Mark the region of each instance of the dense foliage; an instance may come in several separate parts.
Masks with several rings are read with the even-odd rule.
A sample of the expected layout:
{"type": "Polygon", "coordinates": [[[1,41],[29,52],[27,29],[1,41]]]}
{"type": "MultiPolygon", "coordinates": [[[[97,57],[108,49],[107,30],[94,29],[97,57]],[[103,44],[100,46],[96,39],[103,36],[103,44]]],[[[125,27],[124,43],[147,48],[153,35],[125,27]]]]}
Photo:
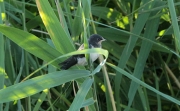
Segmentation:
{"type": "Polygon", "coordinates": [[[124,110],[129,111],[180,111],[180,96],[179,92],[180,86],[179,80],[180,44],[180,33],[178,22],[180,13],[179,8],[180,2],[171,0],[4,0],[0,0],[0,10],[1,14],[0,25],[0,100],[0,111],[64,111],[76,111],[80,110],[87,111],[120,111],[124,110]],[[75,66],[68,70],[60,70],[58,64],[71,55],[86,53],[88,58],[88,53],[97,52],[103,55],[94,63],[84,67],[80,66],[75,66]],[[103,44],[103,49],[88,49],[81,51],[75,51],[79,45],[83,43],[87,46],[87,40],[90,35],[96,33],[104,37],[106,40],[103,44]]]}

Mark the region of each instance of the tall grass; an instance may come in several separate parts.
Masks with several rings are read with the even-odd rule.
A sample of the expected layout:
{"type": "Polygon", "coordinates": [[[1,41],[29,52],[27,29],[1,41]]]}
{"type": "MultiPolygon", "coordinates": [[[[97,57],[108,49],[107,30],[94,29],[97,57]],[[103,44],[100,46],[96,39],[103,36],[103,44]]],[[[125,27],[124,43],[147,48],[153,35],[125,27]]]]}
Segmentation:
{"type": "Polygon", "coordinates": [[[80,0],[76,1],[72,0],[30,0],[26,1],[8,0],[0,1],[0,10],[1,14],[0,25],[0,90],[0,111],[12,111],[16,110],[21,111],[61,111],[78,111],[78,110],[93,111],[180,111],[179,90],[179,62],[180,58],[179,51],[179,30],[178,19],[180,2],[176,2],[172,0],[163,1],[159,0],[128,0],[130,1],[122,0],[109,0],[105,1],[99,0],[80,0]],[[64,71],[60,70],[58,64],[70,56],[76,54],[87,54],[88,59],[88,53],[97,52],[103,55],[96,62],[84,67],[80,66],[76,66],[64,71]],[[87,39],[92,33],[96,33],[104,37],[106,40],[103,44],[103,49],[88,49],[81,51],[75,51],[78,47],[77,43],[81,44],[84,43],[87,47],[87,39]]]}

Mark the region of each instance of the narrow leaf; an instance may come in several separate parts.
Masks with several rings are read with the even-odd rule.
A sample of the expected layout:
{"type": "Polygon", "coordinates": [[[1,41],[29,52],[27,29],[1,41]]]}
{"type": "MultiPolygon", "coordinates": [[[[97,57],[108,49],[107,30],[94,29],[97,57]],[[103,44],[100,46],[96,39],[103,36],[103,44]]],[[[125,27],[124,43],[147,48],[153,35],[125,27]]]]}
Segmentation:
{"type": "Polygon", "coordinates": [[[84,101],[87,94],[93,82],[93,81],[94,80],[89,78],[85,80],[79,89],[79,90],[72,104],[69,109],[69,111],[76,111],[80,110],[81,107],[83,102],[84,101]]]}
{"type": "Polygon", "coordinates": [[[70,70],[66,70],[62,71],[58,71],[41,76],[36,77],[32,79],[30,79],[26,81],[16,84],[12,86],[10,86],[4,89],[0,90],[0,103],[8,102],[10,101],[17,100],[30,96],[39,92],[45,89],[57,86],[73,80],[76,79],[89,76],[90,72],[86,70],[74,70],[68,71],[70,70]]]}

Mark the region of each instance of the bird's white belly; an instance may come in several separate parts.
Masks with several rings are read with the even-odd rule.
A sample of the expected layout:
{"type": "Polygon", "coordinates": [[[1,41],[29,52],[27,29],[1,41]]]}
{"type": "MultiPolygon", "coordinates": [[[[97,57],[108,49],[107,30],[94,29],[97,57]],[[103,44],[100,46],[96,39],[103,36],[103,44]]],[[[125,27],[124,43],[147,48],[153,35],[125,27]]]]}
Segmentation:
{"type": "MultiPolygon", "coordinates": [[[[85,57],[81,58],[77,58],[78,64],[79,65],[87,65],[87,62],[85,57]]],[[[97,53],[90,53],[90,57],[92,62],[94,62],[99,56],[99,54],[97,53]]]]}
{"type": "Polygon", "coordinates": [[[97,53],[90,53],[90,57],[92,62],[94,62],[99,56],[99,54],[97,53]]]}
{"type": "Polygon", "coordinates": [[[81,65],[86,65],[87,64],[86,59],[85,57],[81,58],[77,58],[78,63],[76,64],[81,65]]]}

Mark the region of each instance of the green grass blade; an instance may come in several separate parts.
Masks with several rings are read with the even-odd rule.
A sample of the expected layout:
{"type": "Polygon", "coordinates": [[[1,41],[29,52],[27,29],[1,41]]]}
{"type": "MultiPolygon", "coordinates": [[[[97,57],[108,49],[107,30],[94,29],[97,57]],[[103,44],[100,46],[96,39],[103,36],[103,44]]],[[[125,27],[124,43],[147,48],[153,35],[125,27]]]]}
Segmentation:
{"type": "MultiPolygon", "coordinates": [[[[5,50],[4,49],[5,43],[3,34],[0,33],[0,62],[1,60],[0,65],[0,89],[3,89],[4,85],[5,75],[5,50]]],[[[3,22],[3,19],[1,15],[0,17],[0,24],[4,23],[3,22]]],[[[4,110],[3,109],[3,104],[0,104],[0,111],[4,110]]],[[[0,8],[0,14],[2,15],[3,11],[1,11],[3,8],[0,8]]],[[[0,5],[2,7],[3,6],[3,2],[1,0],[0,5]]]]}
{"type": "Polygon", "coordinates": [[[180,105],[180,101],[172,97],[157,90],[151,86],[138,79],[127,72],[120,68],[112,64],[108,63],[105,63],[108,65],[113,68],[117,71],[121,73],[125,76],[132,80],[133,81],[137,83],[150,90],[156,93],[170,101],[176,104],[180,105]]]}
{"type": "Polygon", "coordinates": [[[77,36],[81,34],[82,31],[83,33],[83,22],[82,18],[83,10],[82,9],[80,0],[79,1],[78,6],[76,12],[74,13],[78,16],[74,16],[76,17],[72,20],[72,34],[73,38],[75,36],[77,36]]]}
{"type": "Polygon", "coordinates": [[[142,106],[141,104],[139,110],[141,107],[141,110],[146,111],[148,111],[148,103],[147,105],[146,100],[148,100],[145,96],[145,95],[141,87],[138,87],[138,91],[137,91],[139,94],[139,98],[140,96],[139,102],[137,99],[136,104],[138,104],[142,102],[142,106]]]}
{"type": "MultiPolygon", "coordinates": [[[[147,41],[144,41],[143,39],[142,43],[138,57],[135,67],[134,71],[132,75],[139,79],[143,76],[143,73],[146,62],[150,52],[153,44],[147,41]]],[[[148,21],[146,25],[146,29],[144,33],[144,37],[153,41],[154,39],[155,41],[155,37],[158,29],[158,25],[160,18],[161,17],[157,17],[157,18],[152,19],[148,21]]],[[[128,106],[130,107],[134,99],[134,97],[139,86],[138,84],[137,84],[133,81],[132,80],[128,94],[129,101],[128,106]]],[[[152,12],[151,14],[152,16],[156,14],[158,12],[152,12]]],[[[157,3],[155,4],[159,6],[159,4],[157,3]]]]}
{"type": "MultiPolygon", "coordinates": [[[[62,53],[66,53],[71,52],[76,49],[74,47],[74,46],[70,37],[67,33],[63,28],[54,12],[49,3],[48,0],[44,0],[42,1],[36,0],[36,2],[40,15],[47,30],[57,50],[61,52],[62,53]],[[68,47],[67,45],[68,43],[68,47]]],[[[63,16],[62,14],[61,16],[63,16]]],[[[65,24],[64,22],[63,24],[65,24]]]]}
{"type": "Polygon", "coordinates": [[[173,29],[174,29],[175,40],[177,49],[180,51],[180,32],[179,34],[180,30],[179,29],[177,17],[174,5],[174,1],[172,0],[168,0],[168,5],[171,17],[173,29]]]}
{"type": "Polygon", "coordinates": [[[46,89],[42,91],[41,95],[40,95],[38,100],[33,110],[34,111],[39,111],[41,105],[45,100],[49,90],[47,89],[46,89]]]}
{"type": "MultiPolygon", "coordinates": [[[[136,42],[138,38],[137,38],[133,35],[131,35],[121,55],[121,59],[119,59],[118,67],[124,68],[132,52],[134,47],[135,47],[136,42]]],[[[143,14],[139,14],[134,26],[133,30],[132,28],[132,33],[136,35],[140,35],[141,31],[143,30],[144,26],[147,21],[150,14],[151,13],[141,13],[143,14]]],[[[118,103],[116,104],[120,104],[120,100],[119,93],[121,80],[122,76],[121,73],[117,72],[115,79],[115,98],[117,102],[118,103]]],[[[146,5],[148,6],[145,6],[143,10],[144,10],[144,11],[149,9],[149,7],[151,7],[155,4],[152,2],[148,4],[146,5]]],[[[150,1],[148,0],[143,0],[142,2],[143,4],[141,5],[148,3],[150,1]]],[[[117,105],[117,110],[120,110],[120,107],[117,105]]]]}
{"type": "Polygon", "coordinates": [[[85,100],[82,104],[81,108],[92,105],[93,103],[94,105],[94,101],[95,102],[93,98],[92,98],[85,100]]]}
{"type": "Polygon", "coordinates": [[[14,77],[16,77],[16,75],[13,63],[12,54],[11,49],[12,51],[11,47],[9,38],[8,40],[7,38],[5,45],[6,43],[6,53],[5,60],[6,64],[5,65],[6,69],[6,73],[8,74],[10,82],[12,83],[10,84],[13,84],[15,79],[14,77]]]}
{"type": "MultiPolygon", "coordinates": [[[[34,35],[29,33],[12,27],[8,27],[3,25],[0,25],[0,32],[2,33],[18,45],[27,51],[36,56],[42,59],[42,60],[46,60],[47,62],[54,59],[55,58],[56,58],[61,55],[63,54],[57,51],[57,50],[53,48],[45,42],[34,35]]],[[[61,61],[57,62],[53,65],[56,65],[61,61]]]]}
{"type": "Polygon", "coordinates": [[[75,98],[69,109],[69,111],[76,111],[80,110],[81,106],[82,106],[83,102],[84,101],[87,94],[90,89],[93,82],[93,79],[87,78],[89,79],[87,79],[82,83],[80,88],[79,89],[75,98]]]}
{"type": "Polygon", "coordinates": [[[30,96],[39,92],[45,89],[57,86],[73,80],[76,79],[89,76],[90,74],[90,72],[86,70],[75,70],[67,71],[69,70],[65,70],[63,71],[58,71],[41,76],[36,77],[20,83],[10,86],[4,89],[0,90],[0,103],[8,102],[10,101],[17,100],[30,96]]]}
{"type": "MultiPolygon", "coordinates": [[[[157,95],[157,101],[158,107],[158,111],[162,111],[162,107],[160,106],[162,106],[160,97],[161,96],[157,95]]],[[[158,76],[155,74],[153,74],[155,79],[156,89],[159,90],[159,83],[158,76]]]]}

